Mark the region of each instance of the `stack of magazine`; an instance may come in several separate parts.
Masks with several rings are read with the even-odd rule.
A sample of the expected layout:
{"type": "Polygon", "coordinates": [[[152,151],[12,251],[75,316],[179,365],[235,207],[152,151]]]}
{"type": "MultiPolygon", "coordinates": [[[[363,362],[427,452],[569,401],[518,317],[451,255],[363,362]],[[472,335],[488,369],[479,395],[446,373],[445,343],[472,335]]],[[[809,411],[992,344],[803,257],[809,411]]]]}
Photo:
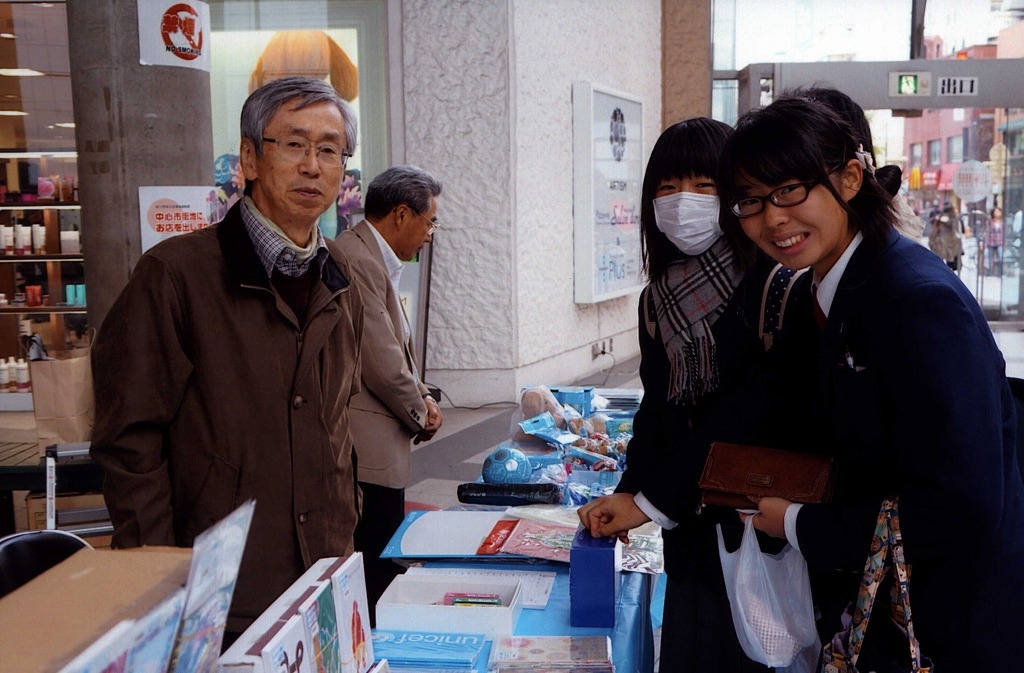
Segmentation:
{"type": "Polygon", "coordinates": [[[492,645],[488,669],[495,673],[539,673],[546,671],[565,673],[571,671],[577,673],[614,673],[610,638],[606,636],[509,636],[495,639],[492,645]]]}
{"type": "Polygon", "coordinates": [[[483,634],[427,632],[423,631],[374,629],[371,636],[375,659],[387,661],[391,671],[406,673],[417,671],[429,671],[433,673],[440,671],[472,671],[476,665],[487,639],[483,634]]]}

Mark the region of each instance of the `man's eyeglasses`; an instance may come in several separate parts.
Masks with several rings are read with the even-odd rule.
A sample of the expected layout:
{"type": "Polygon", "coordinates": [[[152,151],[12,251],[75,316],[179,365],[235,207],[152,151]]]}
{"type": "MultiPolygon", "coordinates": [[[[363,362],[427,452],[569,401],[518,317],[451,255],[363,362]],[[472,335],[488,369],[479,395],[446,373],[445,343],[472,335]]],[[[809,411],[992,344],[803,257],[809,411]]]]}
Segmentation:
{"type": "Polygon", "coordinates": [[[438,220],[436,216],[432,219],[427,218],[426,216],[421,213],[415,213],[420,217],[424,219],[428,224],[428,235],[432,235],[441,225],[440,221],[438,220]]]}
{"type": "Polygon", "coordinates": [[[307,156],[312,147],[315,151],[315,156],[321,165],[332,167],[342,167],[346,165],[348,160],[352,155],[337,144],[327,142],[314,144],[303,138],[296,136],[288,136],[280,138],[261,137],[263,141],[276,144],[282,156],[291,161],[300,162],[307,156]]]}
{"type": "Polygon", "coordinates": [[[811,190],[820,183],[819,179],[810,181],[790,183],[774,189],[765,196],[746,196],[736,200],[731,206],[732,211],[738,218],[745,218],[757,215],[764,211],[768,201],[779,207],[789,207],[798,205],[806,201],[811,190]]]}

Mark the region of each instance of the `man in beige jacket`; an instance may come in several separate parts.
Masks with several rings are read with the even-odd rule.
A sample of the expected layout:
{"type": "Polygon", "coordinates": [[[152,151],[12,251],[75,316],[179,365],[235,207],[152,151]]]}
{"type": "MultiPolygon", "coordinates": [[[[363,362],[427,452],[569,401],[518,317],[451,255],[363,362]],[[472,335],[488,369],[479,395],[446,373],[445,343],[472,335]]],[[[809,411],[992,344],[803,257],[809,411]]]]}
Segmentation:
{"type": "Polygon", "coordinates": [[[415,258],[438,226],[436,214],[441,185],[425,171],[413,166],[397,166],[384,171],[371,182],[365,196],[365,219],[335,239],[348,259],[351,276],[365,303],[362,349],[362,391],[351,400],[351,429],[358,460],[358,479],[363,495],[361,518],[355,532],[355,545],[364,555],[371,619],[375,622],[373,605],[402,568],[379,555],[404,518],[404,489],[409,483],[411,443],[431,439],[443,422],[443,414],[421,379],[412,344],[410,327],[397,290],[404,263],[415,258]]]}

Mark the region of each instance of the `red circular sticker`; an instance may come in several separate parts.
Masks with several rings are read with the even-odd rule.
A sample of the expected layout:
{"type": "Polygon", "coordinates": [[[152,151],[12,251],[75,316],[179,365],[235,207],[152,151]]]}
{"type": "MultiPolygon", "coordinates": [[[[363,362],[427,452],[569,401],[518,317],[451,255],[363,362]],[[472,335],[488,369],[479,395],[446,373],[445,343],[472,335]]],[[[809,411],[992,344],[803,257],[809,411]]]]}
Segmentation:
{"type": "Polygon", "coordinates": [[[192,60],[202,55],[203,33],[198,14],[193,7],[185,3],[178,3],[171,6],[164,12],[161,23],[161,35],[167,51],[184,60],[192,60]]]}

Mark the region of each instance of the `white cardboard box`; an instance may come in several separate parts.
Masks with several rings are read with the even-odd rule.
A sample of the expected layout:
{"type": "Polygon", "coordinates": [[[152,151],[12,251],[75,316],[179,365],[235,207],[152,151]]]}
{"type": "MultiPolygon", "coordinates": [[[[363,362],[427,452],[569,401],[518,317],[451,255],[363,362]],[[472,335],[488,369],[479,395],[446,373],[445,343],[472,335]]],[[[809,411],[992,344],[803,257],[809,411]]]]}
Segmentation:
{"type": "Polygon", "coordinates": [[[452,633],[483,633],[490,637],[512,635],[522,609],[521,584],[518,580],[490,581],[483,583],[450,576],[408,575],[404,574],[396,577],[378,601],[376,607],[376,628],[391,630],[413,630],[452,633]],[[502,606],[447,606],[443,604],[446,592],[485,593],[498,594],[502,601],[502,606]]]}
{"type": "Polygon", "coordinates": [[[289,670],[302,671],[309,665],[309,670],[317,670],[314,663],[316,648],[302,623],[295,629],[299,609],[316,590],[326,590],[339,604],[334,619],[339,633],[335,634],[341,647],[340,667],[341,673],[366,673],[373,662],[362,554],[358,551],[346,559],[332,557],[318,560],[275,601],[239,638],[218,660],[218,672],[223,673],[276,673],[279,669],[267,664],[275,659],[278,643],[287,643],[285,652],[291,652],[289,659],[289,670]],[[304,661],[297,667],[300,641],[304,661]]]}
{"type": "MultiPolygon", "coordinates": [[[[235,642],[218,660],[218,671],[222,673],[263,673],[265,669],[262,654],[263,650],[279,631],[287,627],[289,621],[296,613],[298,607],[328,575],[341,564],[341,559],[328,557],[318,560],[275,601],[235,642]]],[[[312,647],[307,641],[303,648],[309,661],[312,661],[312,647]]]]}

